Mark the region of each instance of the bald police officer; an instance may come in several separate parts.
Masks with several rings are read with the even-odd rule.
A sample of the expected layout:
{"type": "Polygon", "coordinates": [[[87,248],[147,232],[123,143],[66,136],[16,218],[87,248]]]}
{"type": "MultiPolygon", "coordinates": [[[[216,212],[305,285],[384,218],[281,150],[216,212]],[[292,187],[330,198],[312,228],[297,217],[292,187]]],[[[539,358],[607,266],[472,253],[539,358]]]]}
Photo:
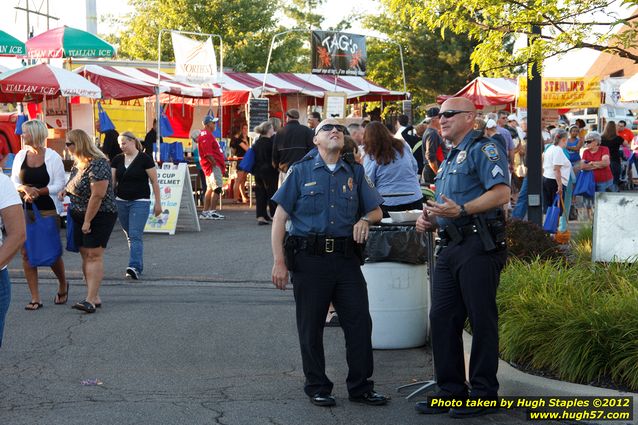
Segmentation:
{"type": "Polygon", "coordinates": [[[349,372],[346,380],[350,401],[372,405],[387,404],[388,398],[375,392],[371,378],[373,371],[373,358],[371,342],[372,321],[369,312],[366,283],[360,269],[361,247],[368,237],[369,224],[378,222],[382,217],[380,206],[383,199],[366,177],[362,166],[353,162],[346,162],[340,156],[346,128],[333,119],[325,119],[315,129],[314,143],[316,147],[292,167],[284,183],[272,198],[278,205],[274,218],[272,232],[273,265],[272,280],[277,288],[285,290],[290,272],[296,305],[296,316],[304,373],[306,380],[304,390],[314,405],[333,406],[337,403],[331,393],[333,384],[326,375],[323,342],[324,321],[331,301],[337,311],[346,341],[347,360],[349,372]],[[285,224],[290,218],[291,228],[285,241],[285,224]]]}
{"type": "MultiPolygon", "coordinates": [[[[497,398],[498,337],[496,295],[501,271],[507,258],[503,213],[500,207],[509,201],[510,194],[507,153],[494,141],[473,130],[476,111],[472,102],[465,98],[451,98],[444,102],[439,113],[442,135],[453,147],[436,175],[436,201],[429,201],[416,225],[418,231],[432,230],[438,227],[441,242],[432,282],[432,302],[430,316],[436,377],[441,396],[465,399],[469,396],[465,381],[465,368],[462,332],[467,317],[471,325],[473,337],[469,375],[470,385],[469,398],[497,398]]],[[[430,414],[449,412],[451,417],[466,418],[490,413],[495,410],[478,407],[443,408],[430,405],[429,400],[416,404],[417,411],[430,414]]]]}

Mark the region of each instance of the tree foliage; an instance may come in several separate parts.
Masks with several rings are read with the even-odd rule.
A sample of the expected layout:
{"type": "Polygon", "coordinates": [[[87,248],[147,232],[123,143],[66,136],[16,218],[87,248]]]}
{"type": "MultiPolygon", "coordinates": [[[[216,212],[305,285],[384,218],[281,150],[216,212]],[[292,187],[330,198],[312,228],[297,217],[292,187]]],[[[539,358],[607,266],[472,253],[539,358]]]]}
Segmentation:
{"type": "MultiPolygon", "coordinates": [[[[616,0],[470,0],[459,1],[439,0],[418,1],[389,0],[386,5],[392,12],[401,15],[410,22],[410,26],[415,29],[424,25],[433,30],[440,30],[443,35],[448,31],[458,34],[464,34],[478,43],[471,56],[472,64],[480,69],[483,74],[497,76],[506,75],[517,66],[535,62],[542,66],[543,59],[579,48],[585,47],[618,55],[638,62],[638,57],[630,48],[638,46],[638,14],[624,19],[612,13],[605,13],[616,0]],[[512,52],[505,48],[505,41],[518,37],[529,37],[530,42],[527,46],[512,52]],[[541,36],[535,36],[530,32],[533,25],[539,26],[542,31],[541,36]],[[627,31],[616,32],[623,23],[630,27],[627,31]],[[596,18],[605,12],[604,19],[596,18]]],[[[623,4],[635,8],[638,4],[636,0],[624,0],[623,4]]]]}
{"type": "MultiPolygon", "coordinates": [[[[224,67],[243,72],[259,72],[264,70],[272,36],[287,29],[278,24],[275,14],[280,4],[277,0],[234,0],[230,1],[208,0],[128,0],[134,12],[117,20],[119,25],[125,29],[109,39],[119,47],[118,53],[120,57],[138,60],[157,60],[157,45],[158,35],[161,29],[168,29],[221,35],[223,40],[224,60],[224,67]]],[[[300,65],[299,52],[304,42],[297,37],[285,36],[277,39],[270,68],[272,72],[298,70],[300,65]]],[[[161,50],[161,59],[165,61],[174,61],[172,46],[169,36],[165,34],[162,39],[161,50]]],[[[219,38],[213,40],[219,54],[219,38]]]]}
{"type": "MultiPolygon", "coordinates": [[[[470,54],[476,44],[465,37],[459,37],[449,31],[442,33],[434,32],[423,25],[413,25],[411,17],[392,7],[393,0],[382,0],[383,12],[377,16],[366,16],[363,21],[365,26],[386,36],[391,42],[369,37],[367,42],[368,58],[368,75],[374,81],[392,89],[403,90],[403,82],[398,44],[402,45],[405,67],[407,90],[412,93],[414,104],[418,106],[433,102],[438,94],[453,94],[476,76],[470,69],[470,54]]],[[[424,3],[418,0],[403,0],[401,4],[415,7],[424,3]]]]}

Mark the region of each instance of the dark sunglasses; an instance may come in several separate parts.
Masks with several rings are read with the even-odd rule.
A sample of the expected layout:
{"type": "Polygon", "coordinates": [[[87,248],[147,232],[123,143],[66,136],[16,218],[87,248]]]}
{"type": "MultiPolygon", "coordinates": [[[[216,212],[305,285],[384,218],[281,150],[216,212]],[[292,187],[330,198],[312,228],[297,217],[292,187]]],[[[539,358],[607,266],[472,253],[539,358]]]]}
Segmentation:
{"type": "Polygon", "coordinates": [[[73,142],[65,142],[65,145],[68,147],[73,146],[76,144],[73,142]]]}
{"type": "Polygon", "coordinates": [[[448,111],[440,112],[438,115],[438,117],[452,118],[454,116],[461,113],[467,113],[472,111],[458,110],[446,110],[448,111]]]}
{"type": "Polygon", "coordinates": [[[336,124],[325,124],[318,130],[320,131],[324,131],[329,132],[335,129],[340,132],[345,134],[346,132],[346,127],[342,125],[336,124]]]}

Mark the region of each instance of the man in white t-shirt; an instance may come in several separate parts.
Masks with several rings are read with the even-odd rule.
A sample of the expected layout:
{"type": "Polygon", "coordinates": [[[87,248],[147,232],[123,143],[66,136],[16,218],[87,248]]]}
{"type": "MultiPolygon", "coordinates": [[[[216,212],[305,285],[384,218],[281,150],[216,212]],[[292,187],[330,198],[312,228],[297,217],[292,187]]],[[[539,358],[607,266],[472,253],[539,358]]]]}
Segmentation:
{"type": "Polygon", "coordinates": [[[7,236],[3,239],[2,233],[0,230],[0,347],[2,344],[2,338],[4,327],[4,320],[9,307],[11,296],[11,285],[7,268],[8,264],[21,246],[25,239],[25,228],[24,215],[20,198],[9,178],[0,172],[0,229],[4,228],[7,236]]]}

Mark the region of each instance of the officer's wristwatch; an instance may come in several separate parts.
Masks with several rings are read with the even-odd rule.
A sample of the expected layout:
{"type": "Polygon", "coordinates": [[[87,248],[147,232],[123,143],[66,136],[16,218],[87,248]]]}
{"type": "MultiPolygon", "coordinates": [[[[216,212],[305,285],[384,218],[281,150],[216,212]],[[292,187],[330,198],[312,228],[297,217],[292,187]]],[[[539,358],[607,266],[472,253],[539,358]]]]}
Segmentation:
{"type": "Polygon", "coordinates": [[[459,217],[464,218],[462,217],[467,217],[468,214],[465,208],[464,204],[459,205],[460,209],[459,217]]]}
{"type": "Polygon", "coordinates": [[[370,220],[367,216],[363,216],[359,219],[363,221],[364,221],[369,224],[370,224],[370,220]]]}

